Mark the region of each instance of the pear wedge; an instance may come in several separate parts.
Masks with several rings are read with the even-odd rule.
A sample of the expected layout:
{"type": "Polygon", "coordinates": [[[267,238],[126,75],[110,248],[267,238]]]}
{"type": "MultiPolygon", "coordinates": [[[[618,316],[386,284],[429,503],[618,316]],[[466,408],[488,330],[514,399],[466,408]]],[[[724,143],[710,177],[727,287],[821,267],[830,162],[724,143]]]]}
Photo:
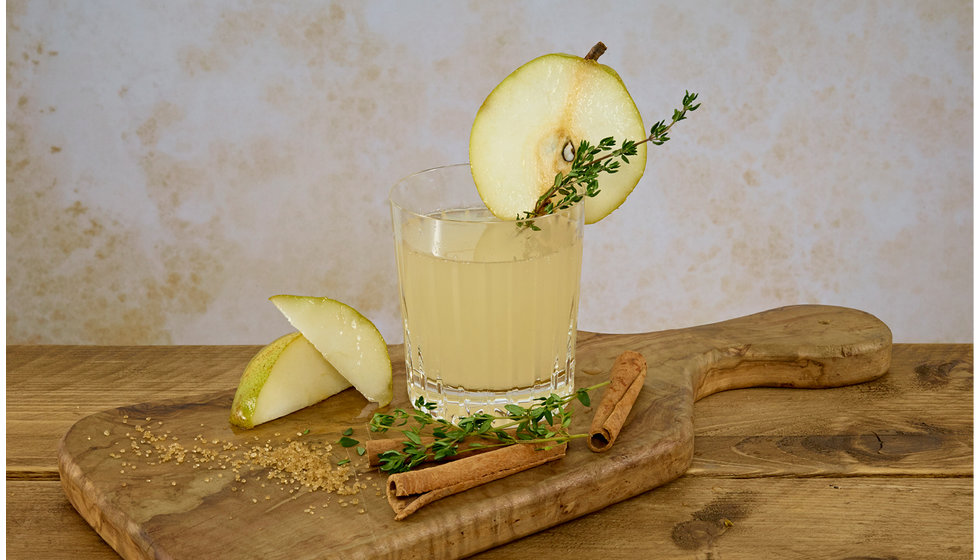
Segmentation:
{"type": "Polygon", "coordinates": [[[232,424],[247,429],[283,416],[321,401],[350,387],[351,383],[337,371],[301,333],[293,332],[279,338],[263,348],[256,354],[245,368],[233,401],[230,420],[232,424]]]}
{"type": "MultiPolygon", "coordinates": [[[[640,114],[624,83],[615,70],[594,60],[566,54],[549,54],[530,61],[506,77],[488,96],[477,113],[471,131],[469,150],[470,167],[477,189],[483,201],[493,214],[502,219],[512,220],[533,208],[538,199],[553,183],[557,172],[568,173],[575,150],[583,139],[594,145],[604,138],[639,141],[647,136],[640,114]]],[[[600,194],[584,200],[586,223],[595,223],[620,206],[642,177],[646,162],[647,144],[639,144],[636,155],[615,174],[604,174],[599,178],[600,194]]]]}
{"type": "Polygon", "coordinates": [[[373,323],[353,308],[341,302],[325,297],[278,295],[269,298],[296,329],[315,346],[322,356],[368,400],[385,407],[392,399],[392,368],[385,341],[373,323]]]}

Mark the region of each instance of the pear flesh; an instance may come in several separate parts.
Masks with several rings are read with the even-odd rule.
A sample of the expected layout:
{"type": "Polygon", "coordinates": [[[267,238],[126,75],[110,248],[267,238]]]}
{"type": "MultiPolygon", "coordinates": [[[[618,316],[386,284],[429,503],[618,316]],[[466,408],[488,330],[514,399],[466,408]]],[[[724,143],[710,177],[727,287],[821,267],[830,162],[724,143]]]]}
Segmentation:
{"type": "Polygon", "coordinates": [[[393,396],[391,363],[385,341],[373,323],[350,306],[330,298],[288,295],[276,295],[270,299],[290,322],[319,352],[344,377],[369,401],[385,406],[391,402],[393,396]]]}
{"type": "MultiPolygon", "coordinates": [[[[581,57],[564,54],[551,54],[534,59],[514,71],[491,92],[477,113],[470,135],[469,155],[472,174],[479,194],[492,213],[501,219],[512,220],[533,209],[538,199],[553,184],[557,172],[567,173],[580,142],[586,140],[594,145],[604,138],[613,136],[619,143],[626,139],[638,141],[646,137],[641,115],[620,77],[612,68],[581,57]]],[[[584,199],[586,224],[597,222],[621,205],[642,177],[646,161],[646,144],[639,144],[637,154],[615,174],[600,174],[600,195],[584,199]]]]}
{"type": "Polygon", "coordinates": [[[291,413],[319,402],[350,387],[351,383],[337,371],[301,333],[293,332],[277,339],[259,351],[245,368],[232,403],[231,424],[247,429],[291,413]]]}

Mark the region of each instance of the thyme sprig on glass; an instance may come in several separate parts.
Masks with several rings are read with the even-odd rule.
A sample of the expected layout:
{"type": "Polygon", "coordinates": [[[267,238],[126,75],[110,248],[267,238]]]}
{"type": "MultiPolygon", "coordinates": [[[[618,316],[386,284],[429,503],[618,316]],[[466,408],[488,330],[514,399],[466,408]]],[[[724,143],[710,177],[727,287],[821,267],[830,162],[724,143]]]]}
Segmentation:
{"type": "MultiPolygon", "coordinates": [[[[433,416],[432,412],[438,406],[421,398],[417,399],[412,410],[396,409],[388,413],[375,413],[369,423],[369,429],[373,432],[383,433],[396,427],[405,438],[403,450],[391,450],[380,453],[380,470],[391,473],[408,471],[427,460],[442,460],[463,451],[504,446],[519,443],[539,444],[545,449],[589,434],[570,434],[568,429],[572,420],[572,409],[566,405],[576,400],[584,406],[590,406],[589,392],[609,383],[605,382],[581,389],[563,397],[556,394],[535,399],[535,404],[526,407],[510,404],[504,407],[506,414],[500,415],[481,413],[463,417],[454,423],[433,416]]],[[[359,443],[346,434],[340,443],[355,447],[359,443]]]]}
{"type": "Polygon", "coordinates": [[[669,124],[665,119],[658,122],[651,127],[649,136],[640,141],[624,140],[617,149],[614,137],[603,138],[596,146],[583,138],[576,150],[567,174],[557,172],[552,186],[539,197],[533,210],[517,215],[517,225],[535,230],[540,229],[533,223],[534,218],[550,214],[558,210],[566,209],[579,202],[585,197],[596,197],[600,191],[598,177],[600,173],[616,173],[622,164],[629,164],[629,157],[636,155],[638,145],[648,142],[659,146],[670,140],[668,133],[676,123],[686,119],[688,112],[693,112],[700,107],[700,103],[695,104],[698,94],[685,91],[681,109],[675,109],[669,124]]]}

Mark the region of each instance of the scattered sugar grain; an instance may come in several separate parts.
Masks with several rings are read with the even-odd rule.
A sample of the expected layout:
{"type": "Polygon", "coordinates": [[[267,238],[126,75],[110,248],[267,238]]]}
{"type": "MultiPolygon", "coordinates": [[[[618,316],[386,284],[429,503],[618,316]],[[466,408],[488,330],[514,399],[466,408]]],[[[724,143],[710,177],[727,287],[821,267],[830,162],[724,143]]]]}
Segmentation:
{"type": "MultiPolygon", "coordinates": [[[[349,465],[336,466],[330,458],[330,444],[304,443],[287,438],[284,444],[274,445],[271,439],[261,446],[256,446],[246,449],[232,442],[224,442],[214,438],[209,441],[200,433],[193,439],[201,444],[188,449],[176,442],[180,439],[169,431],[157,436],[146,426],[136,424],[134,428],[139,437],[134,437],[131,432],[125,432],[130,441],[130,448],[135,456],[159,459],[159,463],[172,462],[179,464],[184,463],[189,451],[195,459],[192,467],[196,469],[205,464],[206,468],[212,470],[232,468],[237,486],[232,487],[233,492],[245,492],[241,486],[247,482],[246,470],[267,469],[267,479],[279,482],[279,490],[293,494],[305,488],[310,492],[321,491],[343,495],[354,495],[367,486],[357,480],[356,474],[349,465]],[[144,450],[140,444],[148,444],[149,448],[144,450]],[[217,449],[209,448],[208,444],[221,447],[217,449]]],[[[136,464],[132,462],[123,462],[122,466],[136,470],[136,464]]],[[[265,487],[260,474],[253,479],[265,487]]],[[[253,441],[259,441],[259,435],[253,435],[253,441]]],[[[213,477],[207,477],[204,482],[211,482],[213,477]]],[[[156,465],[157,461],[146,461],[151,465],[156,465]]],[[[104,435],[111,435],[110,430],[105,430],[104,435]]],[[[297,432],[297,437],[302,437],[304,432],[297,432]]],[[[158,421],[156,426],[162,426],[164,422],[158,421]]],[[[122,458],[114,453],[112,458],[122,458]]],[[[121,454],[127,449],[120,449],[121,454]]]]}

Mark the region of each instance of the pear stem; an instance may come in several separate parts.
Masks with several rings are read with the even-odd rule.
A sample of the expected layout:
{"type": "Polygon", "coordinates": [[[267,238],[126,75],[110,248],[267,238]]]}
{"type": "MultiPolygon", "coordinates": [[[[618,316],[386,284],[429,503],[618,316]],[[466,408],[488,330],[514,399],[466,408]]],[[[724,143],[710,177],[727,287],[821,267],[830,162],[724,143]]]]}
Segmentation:
{"type": "Polygon", "coordinates": [[[606,50],[607,48],[602,42],[598,42],[592,47],[588,53],[584,58],[588,60],[596,61],[606,50]]]}

